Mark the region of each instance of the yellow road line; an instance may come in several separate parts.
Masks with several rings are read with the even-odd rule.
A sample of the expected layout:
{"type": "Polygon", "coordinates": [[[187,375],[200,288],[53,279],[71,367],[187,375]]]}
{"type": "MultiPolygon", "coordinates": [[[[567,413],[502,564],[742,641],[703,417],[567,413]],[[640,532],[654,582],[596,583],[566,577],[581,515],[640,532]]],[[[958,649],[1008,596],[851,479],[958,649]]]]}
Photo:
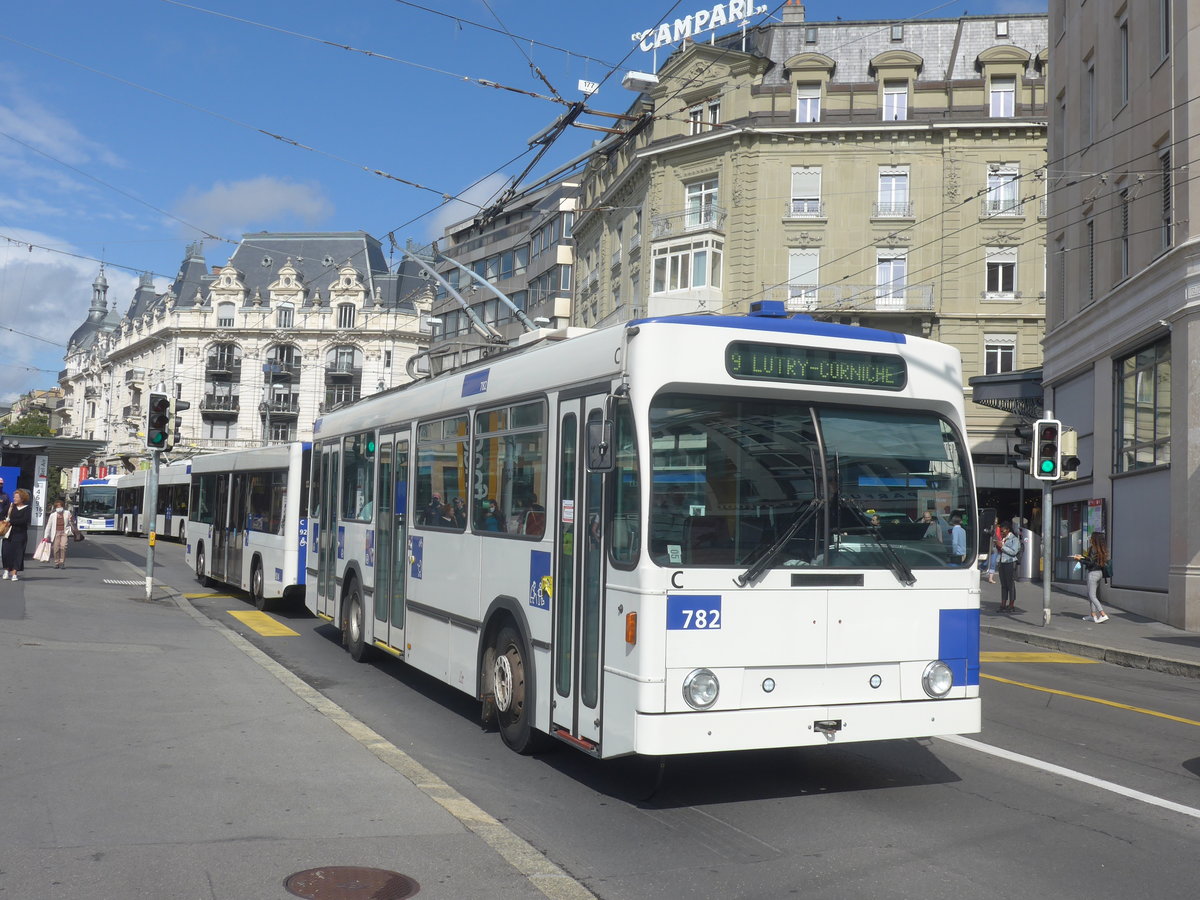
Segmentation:
{"type": "Polygon", "coordinates": [[[980,651],[980,662],[1018,662],[1041,663],[1085,664],[1098,664],[1099,660],[1058,652],[988,651],[980,651]]]}
{"type": "Polygon", "coordinates": [[[297,632],[273,618],[265,612],[254,610],[227,610],[227,612],[262,636],[300,636],[297,632]]]}
{"type": "Polygon", "coordinates": [[[1115,708],[1147,715],[1194,726],[1200,726],[1200,721],[1180,717],[1156,711],[1080,694],[1034,685],[987,674],[981,674],[981,678],[987,679],[1028,689],[1095,703],[1115,708]]]}

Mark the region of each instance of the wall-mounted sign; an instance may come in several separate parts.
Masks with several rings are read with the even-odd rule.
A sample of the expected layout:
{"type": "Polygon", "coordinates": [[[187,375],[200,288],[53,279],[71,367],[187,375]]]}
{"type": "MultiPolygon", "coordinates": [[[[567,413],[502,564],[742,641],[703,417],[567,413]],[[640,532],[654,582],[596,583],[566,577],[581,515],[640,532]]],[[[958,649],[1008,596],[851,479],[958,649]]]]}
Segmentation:
{"type": "Polygon", "coordinates": [[[632,34],[631,40],[638,43],[641,50],[648,52],[662,46],[679,42],[686,38],[723,27],[731,23],[743,22],[752,16],[767,13],[768,5],[757,5],[751,0],[729,0],[729,2],[715,5],[709,9],[703,9],[669,23],[665,22],[653,28],[632,34]]]}

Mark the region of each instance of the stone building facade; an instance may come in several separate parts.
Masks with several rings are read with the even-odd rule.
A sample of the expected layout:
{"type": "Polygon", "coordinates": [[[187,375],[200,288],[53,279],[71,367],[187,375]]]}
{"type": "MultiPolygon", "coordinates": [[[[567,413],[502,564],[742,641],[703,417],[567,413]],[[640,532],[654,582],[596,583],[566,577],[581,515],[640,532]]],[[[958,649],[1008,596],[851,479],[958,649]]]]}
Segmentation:
{"type": "Polygon", "coordinates": [[[403,265],[391,269],[377,240],[362,232],[303,234],[260,233],[245,236],[226,264],[209,267],[200,244],[192,244],[171,287],[161,294],[144,275],[126,314],[117,317],[107,298],[107,284],[102,274],[94,285],[89,318],[72,334],[60,383],[64,393],[62,435],[107,441],[107,462],[123,461],[130,468],[146,453],[144,442],[146,395],[159,389],[191,404],[183,414],[182,443],[176,446],[176,455],[311,438],[313,421],[325,410],[410,381],[408,362],[429,344],[427,283],[403,265]]]}
{"type": "Polygon", "coordinates": [[[799,2],[788,2],[781,21],[706,42],[685,41],[653,75],[627,78],[643,90],[628,112],[636,120],[625,134],[602,142],[584,172],[575,227],[576,283],[573,324],[591,327],[632,318],[687,312],[744,313],[755,299],[783,300],[791,310],[827,319],[926,336],[954,345],[962,352],[970,445],[975,456],[981,505],[1015,515],[1022,475],[1006,463],[1012,423],[997,411],[970,403],[969,377],[1038,366],[1045,313],[1046,15],[968,16],[952,19],[810,22],[799,2]]]}

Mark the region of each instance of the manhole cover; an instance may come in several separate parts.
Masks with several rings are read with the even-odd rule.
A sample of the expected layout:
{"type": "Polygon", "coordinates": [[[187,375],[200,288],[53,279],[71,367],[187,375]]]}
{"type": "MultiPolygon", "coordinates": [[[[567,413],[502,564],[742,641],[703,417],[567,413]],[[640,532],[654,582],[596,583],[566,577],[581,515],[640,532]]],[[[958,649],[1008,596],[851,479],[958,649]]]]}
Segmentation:
{"type": "Polygon", "coordinates": [[[411,878],[400,873],[374,868],[352,866],[327,866],[298,872],[285,879],[284,886],[293,895],[311,900],[404,900],[417,894],[420,889],[419,884],[411,878]]]}

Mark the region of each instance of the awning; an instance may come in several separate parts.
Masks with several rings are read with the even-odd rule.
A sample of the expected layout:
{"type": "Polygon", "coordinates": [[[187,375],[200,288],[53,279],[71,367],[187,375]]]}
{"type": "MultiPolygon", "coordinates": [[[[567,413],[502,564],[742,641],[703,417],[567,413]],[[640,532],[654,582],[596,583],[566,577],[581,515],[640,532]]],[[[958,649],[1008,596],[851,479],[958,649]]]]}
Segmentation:
{"type": "Polygon", "coordinates": [[[1041,417],[1044,407],[1044,394],[1042,384],[1043,368],[1037,368],[973,377],[968,380],[972,391],[972,398],[975,403],[1002,411],[1029,420],[1035,420],[1041,417]]]}
{"type": "Polygon", "coordinates": [[[106,446],[106,442],[100,441],[66,438],[38,437],[0,434],[0,453],[5,452],[44,454],[48,456],[49,466],[70,467],[79,465],[102,451],[106,446]]]}

